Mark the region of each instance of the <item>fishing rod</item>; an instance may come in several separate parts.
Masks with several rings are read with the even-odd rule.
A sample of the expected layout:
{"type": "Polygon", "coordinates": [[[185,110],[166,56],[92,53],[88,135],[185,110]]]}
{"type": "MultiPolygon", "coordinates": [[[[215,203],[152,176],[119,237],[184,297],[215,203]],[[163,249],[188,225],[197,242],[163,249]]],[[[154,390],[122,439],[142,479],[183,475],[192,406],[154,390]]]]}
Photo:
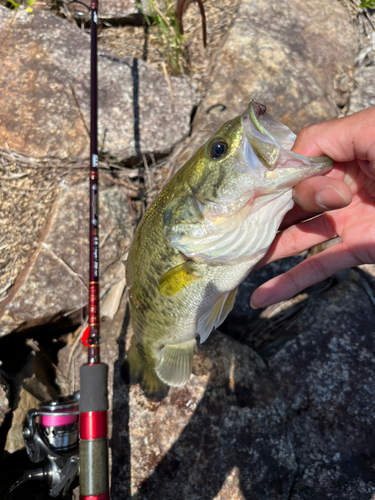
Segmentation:
{"type": "MultiPolygon", "coordinates": [[[[88,361],[80,369],[80,393],[44,403],[39,409],[28,410],[23,427],[23,435],[28,456],[33,463],[42,464],[39,468],[27,470],[7,491],[5,499],[18,487],[28,481],[41,481],[48,484],[50,496],[66,495],[79,471],[80,481],[80,500],[109,500],[108,434],[107,425],[108,398],[107,391],[108,366],[100,361],[99,271],[98,185],[98,149],[97,140],[98,106],[97,43],[98,0],[92,0],[91,9],[91,114],[90,147],[90,245],[89,324],[82,337],[82,342],[88,349],[88,361]],[[80,440],[78,446],[78,427],[80,440]]],[[[81,3],[76,0],[72,0],[71,4],[81,3]]]]}
{"type": "Polygon", "coordinates": [[[90,244],[89,319],[89,334],[86,342],[88,346],[88,362],[80,367],[80,401],[79,408],[80,416],[79,421],[80,439],[79,448],[80,470],[80,500],[109,500],[108,440],[108,426],[107,422],[108,400],[107,388],[108,372],[108,365],[100,361],[100,326],[99,303],[99,255],[98,172],[98,93],[97,48],[98,0],[92,0],[91,7],[91,109],[90,132],[90,244]]]}

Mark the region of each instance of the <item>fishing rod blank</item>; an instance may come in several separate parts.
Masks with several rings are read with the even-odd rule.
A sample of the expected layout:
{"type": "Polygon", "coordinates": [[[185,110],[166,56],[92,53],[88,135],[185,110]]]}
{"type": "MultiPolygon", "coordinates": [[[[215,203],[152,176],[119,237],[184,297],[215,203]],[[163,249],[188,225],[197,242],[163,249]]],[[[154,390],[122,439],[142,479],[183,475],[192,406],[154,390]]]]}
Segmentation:
{"type": "Polygon", "coordinates": [[[97,24],[98,0],[92,0],[91,9],[91,114],[90,137],[90,272],[89,295],[89,335],[87,339],[88,351],[88,362],[80,368],[80,444],[79,448],[80,464],[80,500],[109,500],[108,440],[107,421],[108,399],[107,388],[108,366],[100,361],[99,269],[99,238],[98,215],[98,161],[97,138],[98,104],[97,91],[98,87],[97,70],[97,24]]]}

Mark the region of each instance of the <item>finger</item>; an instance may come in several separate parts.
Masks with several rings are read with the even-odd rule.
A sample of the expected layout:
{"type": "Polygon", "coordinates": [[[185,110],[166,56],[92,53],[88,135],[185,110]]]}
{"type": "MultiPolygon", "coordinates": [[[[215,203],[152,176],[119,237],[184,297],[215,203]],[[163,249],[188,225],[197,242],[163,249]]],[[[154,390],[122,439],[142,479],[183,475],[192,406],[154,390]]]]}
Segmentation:
{"type": "Polygon", "coordinates": [[[371,178],[375,179],[375,107],[370,108],[346,117],[307,127],[301,130],[292,149],[294,152],[308,156],[315,156],[326,155],[338,162],[347,162],[355,159],[367,162],[367,173],[371,178]]]}
{"type": "Polygon", "coordinates": [[[319,213],[314,213],[304,210],[296,203],[293,208],[286,214],[279,228],[280,232],[281,231],[285,230],[291,226],[302,222],[307,220],[322,213],[322,211],[319,213]]]}
{"type": "Polygon", "coordinates": [[[317,176],[305,180],[296,185],[293,191],[293,197],[296,203],[303,209],[308,212],[320,212],[329,210],[333,210],[345,207],[349,205],[352,199],[352,192],[345,182],[335,179],[322,176],[317,176]]]}
{"type": "MultiPolygon", "coordinates": [[[[305,210],[295,203],[294,207],[286,214],[280,226],[280,231],[294,224],[296,224],[322,213],[323,209],[320,209],[316,212],[317,213],[305,210]]],[[[323,177],[327,179],[335,179],[344,182],[346,171],[346,165],[339,163],[335,163],[333,168],[323,177]]],[[[355,192],[359,190],[356,188],[355,192]]],[[[354,191],[351,189],[352,193],[354,191]]]]}
{"type": "Polygon", "coordinates": [[[349,252],[344,242],[341,242],[314,256],[310,257],[286,273],[274,278],[255,290],[251,298],[251,307],[256,308],[265,307],[289,298],[306,288],[325,279],[333,274],[349,267],[353,267],[361,263],[357,257],[351,252],[349,252]]]}
{"type": "Polygon", "coordinates": [[[323,216],[320,216],[310,220],[290,227],[277,235],[264,258],[258,263],[255,270],[269,263],[279,259],[292,256],[297,255],[319,244],[332,239],[337,236],[335,230],[332,226],[328,218],[323,216]]]}

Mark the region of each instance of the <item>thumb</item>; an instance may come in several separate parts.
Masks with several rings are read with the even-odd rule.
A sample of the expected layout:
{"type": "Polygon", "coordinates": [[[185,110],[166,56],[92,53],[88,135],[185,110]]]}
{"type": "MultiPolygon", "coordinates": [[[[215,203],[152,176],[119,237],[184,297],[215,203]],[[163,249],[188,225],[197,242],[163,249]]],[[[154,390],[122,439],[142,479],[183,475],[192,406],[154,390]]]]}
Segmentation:
{"type": "Polygon", "coordinates": [[[372,107],[352,115],[323,123],[306,127],[298,134],[293,149],[294,152],[308,156],[319,156],[324,155],[328,156],[337,162],[345,162],[357,160],[362,170],[373,179],[375,179],[375,107],[372,107]]]}

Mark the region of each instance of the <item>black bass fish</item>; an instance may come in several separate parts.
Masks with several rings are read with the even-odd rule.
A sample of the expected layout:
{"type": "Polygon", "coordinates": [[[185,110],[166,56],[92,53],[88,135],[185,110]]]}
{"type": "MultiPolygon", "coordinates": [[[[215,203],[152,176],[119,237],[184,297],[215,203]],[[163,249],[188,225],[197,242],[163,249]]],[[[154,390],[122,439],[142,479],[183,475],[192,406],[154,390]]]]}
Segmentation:
{"type": "Polygon", "coordinates": [[[127,358],[127,368],[131,381],[140,382],[147,395],[159,396],[166,392],[166,385],[183,386],[190,377],[197,335],[203,343],[213,330],[224,321],[233,306],[238,286],[267,251],[285,214],[293,207],[292,188],[299,182],[311,176],[325,173],[332,168],[333,161],[327,157],[304,157],[290,151],[296,136],[289,128],[267,115],[264,106],[251,101],[247,110],[244,114],[224,124],[175,175],[164,188],[143,218],[137,229],[130,249],[126,271],[131,317],[134,334],[127,358]]]}

